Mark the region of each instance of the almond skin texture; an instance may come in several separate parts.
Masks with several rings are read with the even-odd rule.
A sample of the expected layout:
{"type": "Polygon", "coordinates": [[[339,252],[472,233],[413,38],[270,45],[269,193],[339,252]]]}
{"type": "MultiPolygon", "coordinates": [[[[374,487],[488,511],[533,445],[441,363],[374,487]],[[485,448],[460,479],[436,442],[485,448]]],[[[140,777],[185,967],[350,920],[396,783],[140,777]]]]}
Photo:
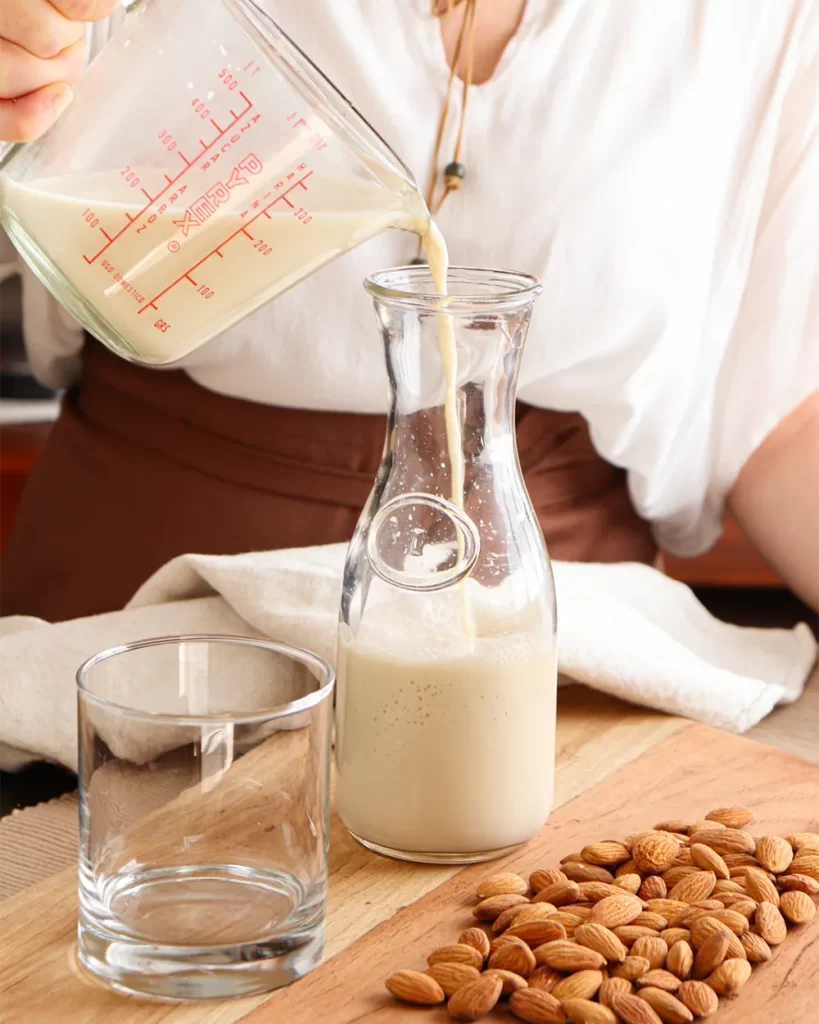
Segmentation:
{"type": "Polygon", "coordinates": [[[639,873],[629,873],[615,878],[614,886],[622,889],[633,894],[637,894],[642,884],[642,879],[639,873]]]}
{"type": "Polygon", "coordinates": [[[547,902],[556,907],[572,903],[577,901],[580,895],[580,889],[578,884],[574,881],[566,880],[566,881],[554,883],[546,887],[538,892],[535,898],[535,903],[547,902]]]}
{"type": "Polygon", "coordinates": [[[644,911],[631,923],[636,926],[647,927],[653,929],[658,932],[668,927],[668,920],[663,916],[651,911],[644,911]]]}
{"type": "Polygon", "coordinates": [[[688,905],[676,900],[671,900],[667,898],[657,898],[648,901],[648,910],[652,912],[657,913],[669,920],[678,912],[689,909],[688,905]]]}
{"type": "Polygon", "coordinates": [[[453,995],[460,987],[479,978],[481,973],[475,968],[465,964],[450,962],[435,964],[427,970],[426,974],[437,982],[447,997],[453,995]]]}
{"type": "Polygon", "coordinates": [[[458,940],[458,944],[473,946],[481,955],[485,960],[488,956],[490,951],[490,941],[485,932],[481,929],[476,927],[472,927],[463,932],[458,940]]]}
{"type": "Polygon", "coordinates": [[[566,1015],[562,1008],[561,1003],[547,992],[529,987],[529,988],[513,993],[509,1000],[509,1006],[514,1015],[528,1024],[563,1024],[566,1020],[566,1015]]]}
{"type": "Polygon", "coordinates": [[[565,927],[559,921],[547,919],[543,921],[532,921],[521,924],[516,923],[503,934],[508,936],[519,938],[528,945],[533,948],[555,940],[567,937],[565,927]]]}
{"type": "Polygon", "coordinates": [[[721,855],[710,847],[700,843],[692,843],[689,848],[692,861],[695,866],[714,873],[717,879],[728,880],[730,876],[728,867],[721,855]]]}
{"type": "Polygon", "coordinates": [[[476,888],[476,895],[480,901],[493,896],[508,894],[524,895],[529,889],[528,882],[519,875],[512,873],[501,873],[485,879],[476,888]]]}
{"type": "Polygon", "coordinates": [[[483,956],[473,946],[464,944],[453,944],[434,951],[428,957],[428,965],[431,967],[438,963],[453,962],[466,964],[480,970],[483,964],[483,956]]]}
{"type": "Polygon", "coordinates": [[[809,895],[795,890],[783,894],[780,900],[780,911],[785,918],[792,923],[798,925],[810,922],[816,914],[816,907],[809,895]]]}
{"type": "Polygon", "coordinates": [[[490,897],[481,901],[473,910],[473,915],[479,920],[493,922],[499,917],[501,913],[511,907],[530,902],[525,896],[511,893],[490,897]]]}
{"type": "Polygon", "coordinates": [[[763,836],[757,840],[755,855],[762,867],[776,874],[782,874],[789,868],[794,856],[792,846],[787,840],[773,836],[763,836]]]}
{"type": "Polygon", "coordinates": [[[744,954],[744,949],[738,936],[733,933],[727,925],[713,917],[706,917],[699,920],[692,925],[691,938],[690,943],[694,949],[699,950],[706,941],[716,932],[724,934],[728,940],[727,958],[742,958],[744,954]]]}
{"type": "Polygon", "coordinates": [[[611,977],[604,980],[598,993],[598,1000],[604,1005],[611,1008],[616,997],[620,995],[633,994],[633,987],[630,981],[622,978],[617,978],[611,977]]]}
{"type": "Polygon", "coordinates": [[[695,981],[687,981],[682,983],[676,995],[679,1000],[698,1018],[706,1017],[716,1012],[719,1007],[719,1001],[716,992],[703,982],[695,981]]]}
{"type": "Polygon", "coordinates": [[[687,831],[689,836],[690,837],[703,830],[712,830],[724,828],[725,826],[715,821],[703,819],[696,822],[692,822],[687,831]]]}
{"type": "MultiPolygon", "coordinates": [[[[721,898],[722,895],[734,895],[744,893],[743,886],[737,881],[733,879],[720,879],[716,883],[713,894],[714,898],[721,898]]],[[[708,849],[706,846],[701,849],[708,849]]]]}
{"type": "Polygon", "coordinates": [[[596,903],[589,918],[589,922],[600,924],[608,928],[612,928],[622,925],[627,925],[642,913],[642,906],[638,898],[625,894],[608,897],[596,903]]]}
{"type": "Polygon", "coordinates": [[[535,957],[528,945],[509,942],[502,945],[491,954],[488,961],[488,968],[511,971],[525,978],[537,967],[535,957]]]}
{"type": "Polygon", "coordinates": [[[784,941],[787,935],[787,925],[779,909],[772,904],[763,902],[758,905],[755,916],[756,930],[769,945],[777,945],[784,941]]]}
{"type": "Polygon", "coordinates": [[[814,897],[819,891],[819,881],[808,876],[799,874],[789,874],[779,877],[778,882],[781,888],[788,891],[800,891],[814,897]]]}
{"type": "Polygon", "coordinates": [[[812,849],[819,852],[819,834],[806,832],[789,835],[786,839],[794,851],[798,851],[804,849],[812,849]]]}
{"type": "Polygon", "coordinates": [[[584,861],[589,864],[605,867],[615,866],[627,862],[631,857],[629,850],[621,843],[614,841],[605,841],[605,842],[590,844],[584,847],[581,853],[584,861]]]}
{"type": "Polygon", "coordinates": [[[745,959],[731,959],[723,962],[708,979],[708,984],[718,995],[733,996],[740,990],[750,977],[752,972],[752,965],[745,959]]]}
{"type": "Polygon", "coordinates": [[[576,942],[599,953],[609,962],[622,963],[628,954],[628,950],[612,931],[601,925],[593,923],[587,923],[577,927],[574,937],[576,942]]]}
{"type": "Polygon", "coordinates": [[[527,944],[520,938],[503,933],[504,934],[493,939],[490,944],[490,958],[498,949],[507,944],[516,944],[516,945],[528,948],[527,944]]]}
{"type": "Polygon", "coordinates": [[[638,989],[648,986],[659,988],[670,992],[674,992],[679,988],[681,981],[676,976],[665,970],[659,969],[655,969],[648,972],[635,981],[638,989]]]}
{"type": "Polygon", "coordinates": [[[635,995],[618,996],[614,1001],[613,1009],[616,1015],[626,1024],[662,1024],[662,1020],[653,1008],[644,1000],[635,995]]]}
{"type": "Polygon", "coordinates": [[[742,945],[746,953],[747,959],[752,963],[760,963],[768,961],[772,957],[772,952],[766,941],[759,935],[750,931],[743,934],[740,939],[742,945]]]}
{"type": "Polygon", "coordinates": [[[616,1016],[611,1009],[599,1003],[582,998],[571,998],[563,1000],[563,1007],[574,1024],[618,1024],[616,1016]]]}
{"type": "Polygon", "coordinates": [[[727,854],[735,853],[754,854],[756,846],[756,842],[750,834],[738,829],[726,827],[722,829],[701,831],[691,837],[692,844],[701,844],[709,846],[724,857],[727,854]]]}
{"type": "Polygon", "coordinates": [[[748,928],[748,920],[741,914],[732,910],[723,909],[721,910],[713,910],[703,911],[701,915],[697,915],[692,922],[692,929],[697,920],[706,917],[710,917],[726,925],[734,934],[738,936],[744,933],[748,928]]]}
{"type": "Polygon", "coordinates": [[[680,940],[670,947],[666,959],[666,969],[681,980],[686,980],[690,975],[692,970],[694,959],[693,951],[688,942],[684,940],[680,940]]]}
{"type": "Polygon", "coordinates": [[[775,906],[779,906],[779,894],[777,888],[763,871],[748,867],[746,871],[744,881],[746,891],[749,897],[758,903],[763,901],[770,902],[775,906]]]}
{"type": "Polygon", "coordinates": [[[390,976],[385,983],[387,989],[393,996],[405,1002],[420,1005],[435,1005],[444,1002],[445,994],[439,983],[425,973],[409,970],[401,970],[390,976]]]}
{"type": "Polygon", "coordinates": [[[565,973],[588,969],[594,970],[604,967],[606,963],[604,956],[596,951],[569,941],[563,940],[544,944],[533,951],[537,965],[545,965],[565,973]]]}
{"type": "Polygon", "coordinates": [[[590,882],[584,882],[579,884],[579,894],[581,899],[592,903],[596,903],[610,896],[615,896],[622,895],[623,890],[613,884],[592,881],[590,882]]]}
{"type": "Polygon", "coordinates": [[[676,859],[679,847],[675,840],[665,833],[650,833],[637,841],[632,849],[632,856],[638,868],[642,873],[659,874],[669,869],[676,859]]]}
{"type": "Polygon", "coordinates": [[[663,878],[659,875],[651,875],[644,879],[638,891],[638,895],[645,900],[650,900],[660,898],[665,898],[667,895],[667,887],[663,878]]]}
{"type": "Polygon", "coordinates": [[[517,991],[524,989],[528,986],[527,980],[519,975],[511,971],[493,968],[483,972],[483,977],[488,975],[498,977],[502,983],[501,996],[508,996],[517,991]]]}
{"type": "Polygon", "coordinates": [[[581,861],[572,861],[563,865],[563,871],[569,879],[577,882],[590,881],[600,881],[609,883],[613,882],[614,876],[607,869],[597,865],[591,865],[581,861]]]}
{"type": "Polygon", "coordinates": [[[693,979],[702,980],[708,977],[727,957],[729,944],[729,937],[723,931],[715,931],[706,941],[697,952],[694,962],[692,972],[693,979]]]}
{"type": "Polygon", "coordinates": [[[669,894],[669,899],[678,899],[683,903],[695,903],[699,900],[706,899],[714,892],[714,888],[717,884],[717,877],[714,871],[705,871],[697,870],[696,874],[690,874],[675,886],[669,894]]]}
{"type": "Polygon", "coordinates": [[[568,881],[566,875],[559,869],[539,869],[531,874],[529,880],[529,886],[533,893],[538,893],[549,885],[559,882],[568,881]]]}
{"type": "Polygon", "coordinates": [[[662,938],[670,949],[678,942],[683,941],[690,944],[690,930],[685,928],[669,928],[660,932],[659,937],[662,938]]]}
{"type": "Polygon", "coordinates": [[[626,925],[624,926],[619,926],[613,929],[614,933],[626,946],[631,947],[638,939],[643,937],[650,938],[658,937],[658,933],[656,929],[637,925],[626,925]]]}
{"type": "Polygon", "coordinates": [[[551,994],[562,1002],[569,999],[579,999],[590,1000],[596,995],[603,981],[603,973],[598,970],[584,970],[573,973],[557,983],[552,990],[551,994]]]}
{"type": "Polygon", "coordinates": [[[462,987],[450,998],[447,1007],[450,1017],[457,1021],[469,1022],[476,1021],[490,1012],[499,1000],[503,987],[503,983],[499,977],[490,975],[482,975],[478,980],[473,981],[462,987]]]}
{"type": "Polygon", "coordinates": [[[649,962],[651,970],[663,968],[669,949],[663,938],[658,937],[644,937],[637,939],[631,947],[630,954],[646,958],[649,962]]]}
{"type": "Polygon", "coordinates": [[[690,1010],[673,995],[665,990],[650,987],[640,991],[639,997],[648,1003],[657,1013],[665,1024],[689,1024],[693,1019],[693,1015],[690,1010]]]}
{"type": "Polygon", "coordinates": [[[733,807],[731,808],[721,808],[710,811],[705,816],[706,820],[718,822],[728,828],[740,829],[754,821],[755,817],[754,813],[749,809],[741,807],[733,807]]]}
{"type": "Polygon", "coordinates": [[[665,831],[673,833],[686,833],[693,822],[689,820],[679,819],[673,819],[654,826],[655,830],[660,831],[665,831]]]}
{"type": "Polygon", "coordinates": [[[625,979],[629,981],[634,981],[646,973],[650,970],[650,963],[645,957],[628,956],[623,963],[610,970],[610,976],[625,979]]]}
{"type": "Polygon", "coordinates": [[[492,924],[492,933],[500,933],[515,924],[521,924],[533,920],[544,920],[554,915],[557,909],[551,904],[544,902],[540,903],[526,903],[513,906],[502,912],[492,924]]]}
{"type": "Polygon", "coordinates": [[[528,977],[527,981],[530,988],[536,988],[543,991],[550,992],[554,987],[563,977],[561,973],[545,965],[537,967],[535,971],[528,977]]]}

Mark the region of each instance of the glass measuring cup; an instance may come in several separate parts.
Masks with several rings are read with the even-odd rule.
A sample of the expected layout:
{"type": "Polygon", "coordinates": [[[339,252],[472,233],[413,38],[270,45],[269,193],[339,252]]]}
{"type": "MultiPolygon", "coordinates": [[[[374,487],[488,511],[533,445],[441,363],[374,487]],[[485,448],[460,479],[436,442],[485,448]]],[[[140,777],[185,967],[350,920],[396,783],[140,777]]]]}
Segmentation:
{"type": "Polygon", "coordinates": [[[423,233],[430,217],[411,173],[342,95],[265,13],[249,0],[144,0],[130,5],[125,22],[77,85],[73,104],[53,128],[36,143],[12,147],[0,162],[3,227],[36,275],[84,327],[115,352],[134,361],[153,364],[172,363],[347,250],[392,226],[423,233]]]}

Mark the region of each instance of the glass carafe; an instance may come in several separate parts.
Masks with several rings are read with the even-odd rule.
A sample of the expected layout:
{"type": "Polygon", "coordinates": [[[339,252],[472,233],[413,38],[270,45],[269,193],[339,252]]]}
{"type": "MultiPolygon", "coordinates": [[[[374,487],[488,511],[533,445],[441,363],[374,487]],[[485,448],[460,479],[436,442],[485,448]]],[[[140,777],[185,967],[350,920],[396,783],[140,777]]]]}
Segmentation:
{"type": "Polygon", "coordinates": [[[2,225],[33,271],[90,333],[123,357],[151,365],[176,361],[336,257],[391,226],[423,233],[430,218],[410,171],[321,72],[252,0],[152,0],[130,4],[127,18],[75,87],[75,99],[57,123],[37,142],[11,147],[0,161],[2,225]]]}
{"type": "Polygon", "coordinates": [[[556,685],[555,603],[552,574],[544,540],[522,478],[515,441],[515,391],[521,356],[538,283],[521,273],[451,268],[448,299],[436,297],[428,268],[420,266],[378,272],[366,281],[384,339],[392,403],[382,464],[346,556],[340,617],[336,750],[339,812],[354,837],[375,851],[414,861],[464,863],[497,857],[537,833],[550,813],[553,798],[556,685]],[[445,410],[447,377],[441,348],[454,334],[457,357],[455,396],[459,429],[447,428],[445,410]],[[462,458],[463,490],[456,465],[462,458]]]}

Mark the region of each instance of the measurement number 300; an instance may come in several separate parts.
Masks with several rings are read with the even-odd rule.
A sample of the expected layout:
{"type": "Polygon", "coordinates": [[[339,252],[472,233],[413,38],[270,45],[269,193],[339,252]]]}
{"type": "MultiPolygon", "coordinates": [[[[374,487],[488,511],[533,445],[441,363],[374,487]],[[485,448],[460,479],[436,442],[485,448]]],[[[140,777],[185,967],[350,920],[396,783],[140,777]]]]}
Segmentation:
{"type": "Polygon", "coordinates": [[[158,319],[154,324],[154,327],[164,333],[170,330],[170,324],[162,319],[158,319]]]}

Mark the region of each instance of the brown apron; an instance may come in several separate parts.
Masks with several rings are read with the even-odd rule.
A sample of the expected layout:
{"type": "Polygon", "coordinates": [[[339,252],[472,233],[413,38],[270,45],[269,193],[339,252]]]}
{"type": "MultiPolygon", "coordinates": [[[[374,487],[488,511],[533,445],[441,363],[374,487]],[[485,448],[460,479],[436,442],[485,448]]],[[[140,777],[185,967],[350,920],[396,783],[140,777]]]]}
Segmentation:
{"type": "MultiPolygon", "coordinates": [[[[2,567],[1,614],[29,614],[56,621],[119,609],[151,574],[169,559],[186,552],[222,554],[348,541],[381,461],[385,424],[383,416],[308,411],[268,406],[219,395],[199,386],[182,371],[154,371],[128,364],[91,340],[85,345],[81,383],[66,395],[62,411],[29,482],[2,567]]],[[[611,467],[595,453],[583,417],[519,405],[517,431],[522,470],[553,560],[652,562],[656,552],[648,526],[638,518],[630,503],[623,471],[611,467]]]]}

